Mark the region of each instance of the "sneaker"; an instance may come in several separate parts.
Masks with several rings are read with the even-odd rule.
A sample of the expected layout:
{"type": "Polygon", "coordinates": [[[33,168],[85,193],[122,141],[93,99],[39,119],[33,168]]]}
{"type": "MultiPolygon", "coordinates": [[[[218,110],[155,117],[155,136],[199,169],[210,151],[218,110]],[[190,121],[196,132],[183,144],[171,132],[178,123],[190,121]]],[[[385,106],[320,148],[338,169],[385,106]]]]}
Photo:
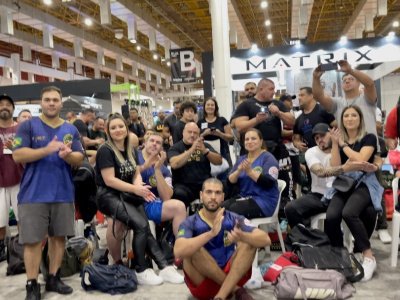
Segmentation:
{"type": "Polygon", "coordinates": [[[166,282],[177,284],[180,284],[184,282],[184,277],[178,272],[174,266],[167,266],[159,272],[159,276],[166,282]]]}
{"type": "Polygon", "coordinates": [[[40,288],[40,284],[35,280],[28,280],[26,286],[26,296],[25,300],[39,300],[41,299],[40,288]]]}
{"type": "Polygon", "coordinates": [[[238,289],[237,289],[235,293],[235,299],[238,300],[254,300],[254,298],[250,295],[248,294],[246,289],[242,287],[238,289]]]}
{"type": "Polygon", "coordinates": [[[368,281],[372,278],[373,274],[377,267],[375,258],[364,257],[363,264],[362,264],[364,271],[364,276],[362,280],[360,281],[368,281]]]}
{"type": "Polygon", "coordinates": [[[45,289],[46,287],[46,291],[55,292],[61,294],[71,294],[73,291],[73,289],[62,281],[60,277],[59,272],[57,272],[56,275],[50,274],[49,274],[47,279],[45,289]]]}
{"type": "Polygon", "coordinates": [[[379,229],[378,232],[379,239],[380,239],[382,243],[387,244],[392,242],[392,239],[387,229],[379,229]]]}
{"type": "Polygon", "coordinates": [[[139,284],[142,285],[159,285],[163,283],[163,278],[155,274],[154,270],[149,268],[142,272],[136,272],[137,279],[139,284]]]}

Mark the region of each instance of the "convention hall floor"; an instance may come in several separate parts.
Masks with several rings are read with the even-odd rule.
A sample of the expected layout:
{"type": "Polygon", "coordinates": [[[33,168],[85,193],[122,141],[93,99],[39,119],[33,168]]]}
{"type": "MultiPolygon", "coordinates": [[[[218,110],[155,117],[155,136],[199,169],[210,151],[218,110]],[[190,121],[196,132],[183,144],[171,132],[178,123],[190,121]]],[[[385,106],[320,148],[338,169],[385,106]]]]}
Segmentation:
{"type": "MultiPolygon", "coordinates": [[[[377,271],[373,278],[370,282],[355,284],[356,289],[356,293],[352,299],[359,299],[400,300],[400,260],[397,268],[391,268],[389,263],[390,249],[390,244],[386,245],[382,244],[375,236],[372,240],[372,245],[377,259],[378,265],[377,271]]],[[[180,299],[193,299],[184,284],[178,285],[169,284],[153,287],[139,286],[136,292],[129,294],[112,296],[98,292],[93,292],[87,293],[81,288],[79,274],[65,279],[65,282],[71,285],[74,289],[74,293],[65,297],[54,293],[45,293],[43,284],[42,287],[42,299],[75,299],[73,300],[90,299],[129,299],[142,300],[167,299],[171,300],[180,299]]],[[[25,274],[16,276],[6,277],[6,261],[0,264],[0,299],[5,299],[9,300],[16,299],[20,300],[25,298],[25,274]]],[[[273,292],[273,287],[266,287],[266,288],[250,291],[255,300],[268,299],[274,299],[273,292]]],[[[99,228],[99,235],[104,236],[104,228],[99,228]]],[[[278,256],[279,252],[272,252],[272,258],[278,256]]],[[[102,239],[100,244],[104,244],[104,239],[102,239]]],[[[38,281],[42,281],[41,274],[38,281]]],[[[270,260],[270,257],[266,257],[265,260],[270,260]]]]}

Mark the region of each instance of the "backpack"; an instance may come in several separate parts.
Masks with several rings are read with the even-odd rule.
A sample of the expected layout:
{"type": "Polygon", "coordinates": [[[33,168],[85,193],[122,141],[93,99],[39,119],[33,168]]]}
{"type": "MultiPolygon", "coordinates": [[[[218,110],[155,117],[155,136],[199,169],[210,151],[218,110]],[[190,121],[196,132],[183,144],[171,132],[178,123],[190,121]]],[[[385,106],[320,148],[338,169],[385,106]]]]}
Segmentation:
{"type": "Polygon", "coordinates": [[[89,223],[93,218],[97,211],[97,207],[96,198],[97,188],[95,178],[95,173],[93,168],[86,159],[78,169],[74,169],[72,173],[75,190],[75,204],[80,215],[81,216],[77,217],[83,219],[84,223],[89,223]]]}
{"type": "Polygon", "coordinates": [[[299,225],[294,226],[290,232],[287,236],[285,242],[286,249],[293,251],[294,250],[298,249],[302,246],[310,246],[317,247],[326,245],[330,245],[330,241],[328,236],[322,231],[318,229],[313,229],[306,227],[302,224],[297,224],[299,225]]]}
{"type": "Polygon", "coordinates": [[[350,298],[355,291],[355,289],[351,284],[347,283],[346,278],[340,273],[334,270],[303,269],[299,267],[288,266],[282,271],[275,286],[274,294],[277,299],[324,299],[328,300],[333,299],[345,299],[350,298]]]}
{"type": "Polygon", "coordinates": [[[26,272],[25,267],[23,256],[24,251],[24,247],[23,245],[19,243],[19,236],[17,235],[10,238],[7,244],[7,253],[6,257],[8,265],[7,267],[6,276],[21,274],[26,272]]]}
{"type": "Polygon", "coordinates": [[[98,290],[102,292],[112,294],[110,295],[119,294],[123,294],[132,292],[137,289],[137,280],[136,275],[134,271],[122,265],[104,265],[97,263],[92,264],[84,267],[81,273],[81,284],[84,290],[89,291],[94,290],[98,290]],[[91,283],[87,285],[87,279],[91,283]]]}

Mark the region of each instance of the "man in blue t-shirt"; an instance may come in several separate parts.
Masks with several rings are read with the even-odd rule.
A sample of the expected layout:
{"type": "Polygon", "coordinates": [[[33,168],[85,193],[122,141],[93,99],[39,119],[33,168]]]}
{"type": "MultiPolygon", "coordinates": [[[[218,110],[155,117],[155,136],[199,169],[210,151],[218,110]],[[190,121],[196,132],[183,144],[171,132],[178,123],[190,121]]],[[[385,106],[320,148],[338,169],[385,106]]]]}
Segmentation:
{"type": "Polygon", "coordinates": [[[197,213],[189,217],[180,225],[174,249],[175,257],[183,258],[184,262],[183,266],[186,283],[193,296],[199,299],[225,299],[233,292],[237,299],[253,299],[247,293],[243,286],[251,276],[251,267],[257,248],[264,247],[270,244],[270,239],[265,232],[252,226],[250,222],[242,216],[228,211],[221,207],[224,200],[223,185],[217,178],[210,178],[204,181],[200,195],[200,199],[204,207],[197,213]]]}
{"type": "Polygon", "coordinates": [[[62,97],[61,92],[57,87],[49,86],[42,89],[41,96],[42,115],[22,123],[19,127],[13,143],[13,157],[16,162],[25,164],[25,168],[18,197],[18,208],[20,220],[19,237],[19,242],[24,245],[24,260],[27,277],[27,299],[40,299],[40,286],[37,281],[41,256],[42,241],[48,234],[50,264],[46,284],[46,290],[56,292],[60,294],[69,294],[73,292],[72,288],[62,282],[60,278],[59,271],[64,253],[65,237],[74,235],[74,189],[71,172],[71,165],[80,165],[83,160],[83,149],[79,138],[79,134],[76,128],[59,117],[62,106],[62,97]]]}

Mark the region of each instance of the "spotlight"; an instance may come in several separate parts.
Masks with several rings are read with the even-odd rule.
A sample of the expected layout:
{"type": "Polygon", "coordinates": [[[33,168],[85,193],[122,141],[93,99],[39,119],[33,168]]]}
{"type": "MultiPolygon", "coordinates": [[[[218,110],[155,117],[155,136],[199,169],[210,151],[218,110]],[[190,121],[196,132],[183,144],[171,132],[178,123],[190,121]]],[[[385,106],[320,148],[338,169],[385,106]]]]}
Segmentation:
{"type": "Polygon", "coordinates": [[[270,26],[271,25],[271,21],[269,19],[265,21],[265,26],[270,26]]]}
{"type": "Polygon", "coordinates": [[[115,38],[118,39],[122,39],[123,37],[123,29],[115,29],[115,38]]]}
{"type": "Polygon", "coordinates": [[[253,43],[251,47],[251,50],[254,51],[252,52],[257,51],[258,47],[256,43],[253,43]]]}
{"type": "Polygon", "coordinates": [[[260,5],[262,9],[266,9],[268,6],[268,2],[266,1],[262,1],[260,5]]]}
{"type": "Polygon", "coordinates": [[[136,48],[137,51],[141,51],[141,46],[139,45],[137,45],[136,48]]]}
{"type": "Polygon", "coordinates": [[[171,65],[170,61],[166,61],[168,62],[166,63],[169,68],[171,65]]]}
{"type": "Polygon", "coordinates": [[[347,36],[341,36],[340,39],[340,44],[342,44],[342,45],[347,43],[348,39],[347,41],[347,36]]]}
{"type": "Polygon", "coordinates": [[[158,59],[158,55],[157,54],[153,54],[153,60],[157,60],[158,59]]]}
{"type": "Polygon", "coordinates": [[[43,2],[44,4],[50,6],[48,5],[52,5],[53,1],[51,0],[43,0],[43,2]]]}
{"type": "Polygon", "coordinates": [[[135,39],[130,39],[130,41],[131,43],[136,44],[137,42],[137,40],[135,39]]]}
{"type": "Polygon", "coordinates": [[[392,25],[392,26],[396,28],[399,27],[399,21],[394,21],[392,25]]]}
{"type": "Polygon", "coordinates": [[[270,32],[267,36],[268,41],[269,40],[272,40],[272,35],[270,32]]]}
{"type": "Polygon", "coordinates": [[[85,18],[84,21],[85,25],[90,26],[94,25],[93,24],[93,20],[90,18],[85,18]]]}

